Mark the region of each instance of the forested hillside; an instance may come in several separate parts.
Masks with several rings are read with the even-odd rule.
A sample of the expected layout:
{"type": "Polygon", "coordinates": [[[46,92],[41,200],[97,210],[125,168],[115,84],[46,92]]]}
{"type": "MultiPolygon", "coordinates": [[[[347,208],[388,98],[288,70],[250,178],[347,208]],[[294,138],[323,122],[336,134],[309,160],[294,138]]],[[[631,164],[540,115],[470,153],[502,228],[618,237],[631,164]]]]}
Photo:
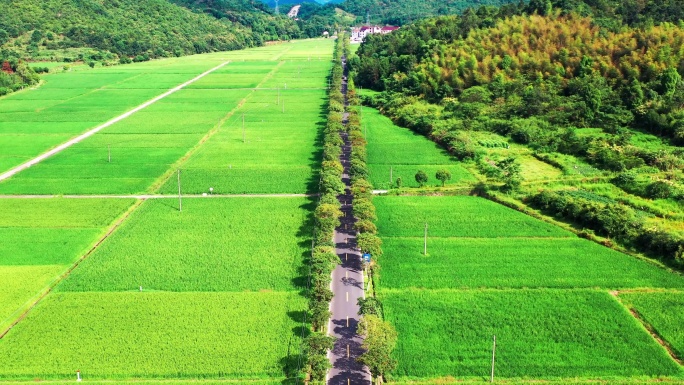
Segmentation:
{"type": "MultiPolygon", "coordinates": [[[[295,21],[286,17],[276,17],[271,9],[265,4],[259,1],[243,0],[168,0],[171,2],[198,12],[202,12],[217,19],[226,21],[247,27],[252,31],[254,37],[260,45],[262,41],[308,37],[307,35],[303,35],[301,30],[295,21]]],[[[319,36],[319,34],[310,36],[313,37],[319,36]]]]}
{"type": "MultiPolygon", "coordinates": [[[[678,221],[684,217],[684,160],[684,40],[683,3],[672,1],[554,1],[534,0],[528,4],[517,3],[499,8],[485,7],[461,15],[424,20],[386,36],[370,35],[358,50],[358,57],[351,60],[359,86],[386,92],[367,98],[367,102],[376,106],[396,122],[424,134],[443,145],[457,158],[471,162],[482,176],[502,184],[494,187],[601,234],[670,261],[684,262],[684,235],[678,221]],[[548,186],[524,182],[520,168],[537,169],[548,167],[562,171],[572,182],[557,180],[548,186]],[[580,193],[536,196],[541,189],[578,188],[577,176],[592,175],[595,179],[581,181],[580,193]]],[[[545,178],[529,171],[528,178],[545,178]]]]}
{"type": "Polygon", "coordinates": [[[40,57],[45,50],[45,57],[52,54],[57,55],[60,49],[87,47],[95,48],[103,52],[125,56],[148,55],[154,57],[235,49],[254,45],[255,37],[247,27],[229,22],[222,22],[210,17],[193,13],[186,9],[172,4],[165,0],[118,0],[103,2],[92,0],[15,0],[0,3],[0,40],[3,57],[40,57]]]}
{"type": "Polygon", "coordinates": [[[370,15],[370,21],[373,23],[397,25],[403,25],[419,19],[433,16],[442,15],[458,14],[471,7],[490,5],[498,6],[510,3],[515,0],[424,0],[420,1],[410,0],[347,0],[338,5],[339,7],[350,13],[357,15],[360,19],[365,21],[368,12],[370,15]]]}

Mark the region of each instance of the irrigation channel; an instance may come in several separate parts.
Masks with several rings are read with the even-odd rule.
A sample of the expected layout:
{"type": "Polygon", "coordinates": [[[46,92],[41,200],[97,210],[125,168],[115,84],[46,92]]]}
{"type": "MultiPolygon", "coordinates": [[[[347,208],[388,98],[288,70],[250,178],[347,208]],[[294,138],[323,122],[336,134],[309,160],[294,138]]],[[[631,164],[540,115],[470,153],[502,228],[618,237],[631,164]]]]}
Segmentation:
{"type": "MultiPolygon", "coordinates": [[[[333,350],[329,355],[332,367],[328,374],[328,385],[371,385],[371,376],[367,368],[357,362],[358,357],[363,353],[362,340],[356,333],[360,318],[359,313],[358,299],[364,297],[364,281],[360,254],[356,246],[356,233],[353,227],[355,221],[353,216],[352,207],[353,198],[350,189],[351,182],[349,174],[351,146],[347,131],[343,131],[341,135],[344,142],[340,159],[344,168],[342,179],[346,186],[345,193],[337,197],[342,206],[343,215],[340,226],[335,230],[334,237],[336,248],[336,253],[340,258],[341,262],[332,273],[332,289],[334,296],[329,307],[332,313],[329,325],[329,333],[337,339],[333,350]]],[[[342,62],[344,73],[341,90],[345,98],[345,106],[349,105],[346,101],[348,71],[346,67],[346,58],[342,56],[342,62]]],[[[344,113],[343,124],[347,124],[348,113],[344,113]]]]}

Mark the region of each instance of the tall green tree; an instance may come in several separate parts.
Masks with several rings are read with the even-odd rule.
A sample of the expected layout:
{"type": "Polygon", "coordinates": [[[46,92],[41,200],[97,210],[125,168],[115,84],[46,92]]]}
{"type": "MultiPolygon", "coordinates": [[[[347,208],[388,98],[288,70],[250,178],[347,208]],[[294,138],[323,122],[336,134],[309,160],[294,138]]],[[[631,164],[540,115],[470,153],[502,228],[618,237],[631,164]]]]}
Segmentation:
{"type": "Polygon", "coordinates": [[[397,361],[392,357],[392,353],[396,345],[398,336],[396,331],[390,323],[385,321],[374,315],[369,314],[364,316],[361,321],[358,328],[357,333],[365,338],[361,346],[367,351],[358,358],[359,362],[367,366],[376,380],[376,384],[381,384],[385,374],[395,369],[397,365],[397,361]]]}

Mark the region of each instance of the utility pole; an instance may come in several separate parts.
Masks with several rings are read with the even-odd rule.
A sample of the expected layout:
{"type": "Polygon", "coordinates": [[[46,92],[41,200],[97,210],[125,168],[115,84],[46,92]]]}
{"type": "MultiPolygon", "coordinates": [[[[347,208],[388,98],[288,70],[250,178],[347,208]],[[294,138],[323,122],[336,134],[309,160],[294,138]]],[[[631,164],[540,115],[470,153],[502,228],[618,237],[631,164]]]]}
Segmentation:
{"type": "Polygon", "coordinates": [[[108,145],[108,163],[111,163],[111,145],[108,145]]]}
{"type": "Polygon", "coordinates": [[[391,165],[390,170],[390,186],[393,182],[393,168],[391,165]]]}
{"type": "Polygon", "coordinates": [[[427,255],[427,239],[428,229],[428,225],[429,224],[425,223],[424,234],[424,255],[427,255]]]}
{"type": "Polygon", "coordinates": [[[490,382],[493,383],[494,381],[495,361],[496,341],[496,337],[494,334],[493,339],[493,345],[492,356],[491,375],[490,382]]]}
{"type": "Polygon", "coordinates": [[[179,199],[179,211],[182,212],[182,205],[181,190],[180,173],[180,169],[178,169],[177,172],[178,193],[179,199]]]}

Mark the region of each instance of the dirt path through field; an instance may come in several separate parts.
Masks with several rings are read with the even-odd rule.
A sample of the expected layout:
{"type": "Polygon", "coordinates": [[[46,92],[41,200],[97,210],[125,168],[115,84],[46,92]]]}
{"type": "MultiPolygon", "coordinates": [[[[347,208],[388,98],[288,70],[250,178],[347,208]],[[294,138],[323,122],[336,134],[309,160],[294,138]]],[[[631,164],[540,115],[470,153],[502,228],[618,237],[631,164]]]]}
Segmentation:
{"type": "Polygon", "coordinates": [[[221,68],[230,63],[230,60],[219,65],[178,86],[177,86],[162,94],[121,115],[110,120],[105,123],[86,132],[58,146],[51,150],[0,175],[0,181],[5,180],[30,167],[41,162],[46,159],[68,148],[93,135],[106,128],[111,126],[143,109],[197,81],[209,74],[221,68]]]}

